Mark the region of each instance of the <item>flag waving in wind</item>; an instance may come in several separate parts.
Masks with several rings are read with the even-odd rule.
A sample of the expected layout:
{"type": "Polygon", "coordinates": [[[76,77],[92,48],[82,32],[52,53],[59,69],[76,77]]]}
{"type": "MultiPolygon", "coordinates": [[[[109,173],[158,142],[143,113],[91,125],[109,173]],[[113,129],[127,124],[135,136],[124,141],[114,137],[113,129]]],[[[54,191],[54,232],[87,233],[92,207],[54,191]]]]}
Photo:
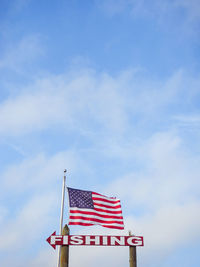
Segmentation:
{"type": "Polygon", "coordinates": [[[84,226],[99,225],[110,228],[124,230],[124,224],[123,220],[121,207],[120,200],[115,198],[109,197],[90,191],[81,190],[70,188],[68,188],[69,202],[70,209],[69,213],[69,225],[80,225],[84,226]]]}

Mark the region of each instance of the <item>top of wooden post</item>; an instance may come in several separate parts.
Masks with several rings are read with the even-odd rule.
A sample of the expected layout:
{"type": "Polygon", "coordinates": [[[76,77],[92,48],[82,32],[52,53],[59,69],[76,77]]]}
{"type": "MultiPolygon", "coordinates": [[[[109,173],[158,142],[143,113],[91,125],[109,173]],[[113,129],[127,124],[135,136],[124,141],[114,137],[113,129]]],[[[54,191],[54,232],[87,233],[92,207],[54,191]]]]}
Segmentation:
{"type": "Polygon", "coordinates": [[[70,231],[68,226],[66,223],[62,230],[62,235],[69,235],[69,231],[70,231]]]}

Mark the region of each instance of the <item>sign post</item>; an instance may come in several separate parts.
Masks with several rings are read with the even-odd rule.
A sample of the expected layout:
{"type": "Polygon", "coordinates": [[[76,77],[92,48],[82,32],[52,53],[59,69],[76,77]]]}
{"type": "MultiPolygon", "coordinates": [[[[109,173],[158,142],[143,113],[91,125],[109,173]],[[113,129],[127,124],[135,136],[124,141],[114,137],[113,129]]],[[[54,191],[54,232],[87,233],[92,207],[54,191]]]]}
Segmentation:
{"type": "MultiPolygon", "coordinates": [[[[129,261],[130,267],[137,267],[137,259],[136,246],[129,246],[129,261]]],[[[129,236],[133,236],[131,234],[131,231],[129,231],[129,236]]]]}
{"type": "MultiPolygon", "coordinates": [[[[68,267],[69,263],[69,247],[68,245],[66,246],[61,246],[61,250],[60,263],[60,267],[68,267]]],[[[67,225],[68,224],[66,224],[63,229],[62,231],[62,235],[68,236],[69,234],[69,229],[67,225]]]]}

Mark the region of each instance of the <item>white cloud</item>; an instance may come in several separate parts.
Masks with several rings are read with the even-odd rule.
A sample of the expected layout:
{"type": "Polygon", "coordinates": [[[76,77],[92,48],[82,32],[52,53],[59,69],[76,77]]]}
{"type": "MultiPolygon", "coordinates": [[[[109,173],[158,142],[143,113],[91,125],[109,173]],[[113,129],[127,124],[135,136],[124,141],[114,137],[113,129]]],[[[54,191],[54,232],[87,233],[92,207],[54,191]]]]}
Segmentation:
{"type": "Polygon", "coordinates": [[[96,2],[97,6],[105,11],[108,15],[112,16],[122,12],[127,6],[129,3],[129,1],[118,0],[114,1],[115,0],[102,1],[96,0],[96,2]]]}
{"type": "Polygon", "coordinates": [[[105,0],[103,1],[96,1],[99,7],[109,16],[113,16],[118,15],[125,12],[134,18],[138,18],[153,19],[161,27],[169,32],[179,34],[179,38],[185,36],[189,35],[191,39],[192,34],[197,36],[197,33],[199,33],[200,11],[199,4],[199,0],[176,0],[172,1],[168,0],[163,1],[161,0],[155,0],[151,1],[145,0],[125,0],[123,1],[119,0],[115,1],[111,0],[105,0]]]}
{"type": "Polygon", "coordinates": [[[73,169],[73,174],[75,174],[78,170],[77,166],[83,170],[87,171],[85,160],[81,159],[76,150],[66,150],[68,151],[59,152],[54,155],[50,156],[41,153],[33,157],[27,157],[17,164],[9,165],[6,169],[1,175],[1,195],[5,197],[8,191],[11,192],[12,196],[21,195],[28,191],[32,192],[36,192],[46,190],[58,189],[62,182],[62,178],[64,169],[68,167],[69,174],[71,169],[73,169]]]}
{"type": "Polygon", "coordinates": [[[24,238],[26,237],[27,246],[31,246],[32,241],[32,245],[35,240],[39,240],[41,237],[41,233],[47,225],[52,219],[50,215],[55,206],[56,198],[55,194],[50,193],[45,195],[35,195],[28,203],[24,203],[16,217],[13,215],[11,219],[7,221],[5,225],[1,230],[0,234],[1,240],[5,241],[1,243],[0,247],[1,251],[5,251],[8,249],[15,251],[21,249],[24,244],[24,238]]]}
{"type": "Polygon", "coordinates": [[[8,100],[1,104],[0,109],[0,120],[1,124],[0,133],[4,134],[13,135],[21,134],[44,129],[50,126],[54,126],[62,124],[68,129],[79,128],[87,131],[88,122],[92,124],[97,124],[97,126],[102,127],[102,123],[106,128],[110,128],[121,132],[125,126],[126,122],[126,116],[123,109],[124,105],[123,100],[117,88],[118,87],[117,82],[107,75],[103,75],[100,77],[95,77],[96,74],[84,72],[70,79],[70,77],[65,75],[37,81],[32,88],[28,88],[20,95],[14,98],[8,100]]]}
{"type": "Polygon", "coordinates": [[[0,59],[0,69],[10,69],[18,73],[22,73],[26,72],[26,66],[32,62],[37,58],[43,54],[43,49],[40,40],[40,36],[36,34],[32,34],[24,37],[21,40],[10,43],[8,43],[6,49],[2,55],[0,59]]]}
{"type": "Polygon", "coordinates": [[[185,149],[181,139],[173,133],[158,133],[149,139],[143,142],[143,146],[140,144],[133,153],[136,153],[135,157],[143,163],[141,169],[132,173],[127,173],[127,175],[116,180],[111,185],[111,191],[118,192],[123,197],[125,202],[126,196],[133,207],[137,208],[141,206],[146,209],[157,209],[164,205],[169,205],[169,203],[173,203],[182,204],[186,203],[192,199],[192,197],[197,198],[199,185],[198,173],[200,172],[198,164],[199,159],[197,156],[193,156],[185,149]],[[128,188],[123,186],[123,184],[129,185],[128,188]]]}
{"type": "Polygon", "coordinates": [[[1,207],[0,205],[0,224],[1,226],[6,219],[6,215],[8,214],[8,212],[7,208],[2,205],[1,207]]]}
{"type": "MultiPolygon", "coordinates": [[[[38,267],[42,266],[51,267],[56,266],[57,262],[57,253],[52,249],[48,249],[50,248],[43,250],[42,250],[38,253],[36,257],[28,260],[28,266],[33,267],[38,267]]],[[[20,262],[21,266],[20,264],[21,267],[26,267],[27,265],[27,263],[22,263],[20,262]]]]}
{"type": "Polygon", "coordinates": [[[48,77],[38,80],[31,86],[21,89],[21,93],[15,97],[11,97],[0,104],[0,135],[14,136],[26,134],[32,132],[59,126],[63,127],[67,132],[76,129],[83,133],[91,133],[95,130],[110,132],[115,132],[115,136],[125,133],[129,128],[130,124],[129,117],[141,116],[140,123],[144,122],[146,117],[147,119],[158,112],[162,112],[170,105],[174,105],[180,101],[179,94],[186,94],[185,102],[194,98],[198,92],[194,93],[196,89],[198,82],[187,76],[182,70],[175,73],[165,81],[152,81],[148,79],[143,79],[143,75],[131,71],[123,72],[114,77],[103,73],[98,75],[92,70],[84,70],[79,72],[71,72],[61,75],[48,77]],[[190,80],[191,91],[187,91],[187,85],[190,80]]]}
{"type": "Polygon", "coordinates": [[[13,12],[19,12],[25,8],[32,0],[17,0],[13,1],[13,4],[11,8],[13,12]]]}
{"type": "Polygon", "coordinates": [[[184,115],[178,115],[174,116],[174,120],[175,120],[177,124],[183,127],[189,127],[191,129],[195,128],[199,128],[200,126],[200,115],[198,114],[186,115],[182,114],[184,115]]]}
{"type": "Polygon", "coordinates": [[[181,8],[186,11],[186,16],[187,16],[191,19],[198,19],[200,18],[200,14],[199,1],[197,0],[176,0],[172,1],[166,0],[167,1],[158,0],[154,0],[150,2],[147,0],[123,0],[125,1],[119,0],[114,1],[112,0],[108,0],[104,1],[96,1],[99,6],[100,7],[104,9],[107,13],[111,15],[115,15],[122,12],[127,8],[129,8],[129,11],[132,11],[134,15],[140,15],[152,16],[159,15],[159,17],[165,15],[169,12],[173,12],[177,10],[179,8],[181,8]]]}

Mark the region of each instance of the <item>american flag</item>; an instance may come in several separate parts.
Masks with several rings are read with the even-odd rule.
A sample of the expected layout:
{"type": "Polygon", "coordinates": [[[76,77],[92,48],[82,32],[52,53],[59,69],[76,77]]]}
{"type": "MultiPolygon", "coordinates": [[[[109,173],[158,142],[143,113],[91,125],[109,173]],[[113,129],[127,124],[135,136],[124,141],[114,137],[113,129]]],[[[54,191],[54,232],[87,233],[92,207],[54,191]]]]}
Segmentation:
{"type": "Polygon", "coordinates": [[[84,226],[99,225],[110,228],[124,230],[124,225],[121,207],[120,200],[113,197],[107,197],[103,195],[90,191],[80,190],[78,189],[68,188],[69,202],[70,209],[69,212],[69,225],[80,225],[84,226]]]}

